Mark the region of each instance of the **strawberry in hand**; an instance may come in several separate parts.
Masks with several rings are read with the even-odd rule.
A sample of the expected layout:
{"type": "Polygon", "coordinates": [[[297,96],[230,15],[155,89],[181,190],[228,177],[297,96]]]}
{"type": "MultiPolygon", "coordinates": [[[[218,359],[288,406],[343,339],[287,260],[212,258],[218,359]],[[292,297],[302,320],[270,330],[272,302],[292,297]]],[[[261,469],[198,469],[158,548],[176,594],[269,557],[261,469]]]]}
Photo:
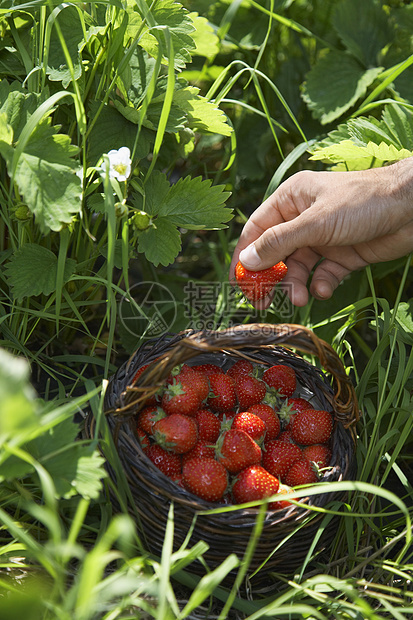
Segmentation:
{"type": "Polygon", "coordinates": [[[247,299],[251,302],[256,302],[262,300],[270,294],[275,285],[283,279],[287,273],[287,267],[282,261],[269,268],[258,271],[252,271],[245,268],[239,260],[235,269],[235,276],[237,284],[247,299]]]}

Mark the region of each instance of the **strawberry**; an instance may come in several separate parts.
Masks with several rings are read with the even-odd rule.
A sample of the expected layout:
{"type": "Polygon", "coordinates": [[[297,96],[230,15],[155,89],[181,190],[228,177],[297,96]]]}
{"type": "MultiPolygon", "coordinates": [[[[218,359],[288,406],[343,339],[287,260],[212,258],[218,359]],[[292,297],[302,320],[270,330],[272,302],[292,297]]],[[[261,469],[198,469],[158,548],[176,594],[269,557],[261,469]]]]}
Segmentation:
{"type": "Polygon", "coordinates": [[[150,444],[150,441],[148,435],[145,431],[138,427],[137,426],[136,432],[139,442],[140,445],[143,451],[147,450],[150,444]]]}
{"type": "MultiPolygon", "coordinates": [[[[150,365],[149,363],[148,363],[137,370],[132,380],[132,386],[133,384],[134,386],[137,381],[137,380],[141,375],[150,365]]],[[[151,406],[156,404],[157,402],[156,396],[155,394],[145,400],[145,406],[151,406]]]]}
{"type": "Polygon", "coordinates": [[[206,375],[198,371],[194,370],[190,367],[184,364],[184,365],[181,371],[177,377],[175,378],[183,384],[181,385],[188,385],[194,388],[198,393],[202,403],[208,396],[210,388],[209,381],[206,375]]]}
{"type": "Polygon", "coordinates": [[[301,450],[297,445],[281,441],[276,439],[271,441],[266,444],[262,462],[264,468],[283,482],[287,473],[296,460],[303,459],[301,450]]]}
{"type": "Polygon", "coordinates": [[[235,268],[235,274],[236,282],[247,299],[252,302],[258,301],[270,294],[275,285],[283,279],[287,273],[287,267],[282,261],[269,268],[258,271],[252,271],[247,269],[238,261],[235,268]]]}
{"type": "Polygon", "coordinates": [[[251,375],[254,369],[253,365],[250,361],[243,359],[239,359],[235,364],[228,369],[226,374],[230,376],[235,380],[240,376],[251,375]]]}
{"type": "Polygon", "coordinates": [[[294,493],[293,489],[287,485],[281,483],[279,487],[278,494],[277,494],[280,499],[276,500],[278,501],[270,503],[270,508],[274,510],[282,509],[294,505],[284,497],[294,493]]]}
{"type": "Polygon", "coordinates": [[[292,427],[292,424],[295,414],[300,411],[307,409],[313,409],[312,405],[306,400],[302,398],[297,397],[295,398],[289,398],[285,400],[278,413],[285,429],[288,430],[292,427]]]}
{"type": "Polygon", "coordinates": [[[261,449],[258,445],[245,431],[233,429],[230,429],[222,434],[217,443],[216,450],[216,459],[231,473],[236,473],[249,466],[260,462],[262,454],[261,449]]]}
{"type": "Polygon", "coordinates": [[[191,367],[192,369],[202,373],[203,374],[208,377],[215,374],[224,374],[224,370],[220,367],[217,365],[209,363],[204,363],[206,364],[196,365],[191,367]]]}
{"type": "Polygon", "coordinates": [[[221,422],[213,412],[207,409],[201,409],[196,412],[195,416],[194,416],[198,424],[198,436],[200,440],[204,440],[212,444],[215,444],[220,434],[221,422]]]}
{"type": "Polygon", "coordinates": [[[228,476],[225,467],[214,459],[208,458],[193,458],[184,463],[183,468],[183,482],[188,491],[207,501],[215,502],[220,501],[223,497],[227,488],[228,482],[228,476]]]}
{"type": "Polygon", "coordinates": [[[198,438],[197,422],[192,418],[186,415],[174,413],[156,422],[153,427],[153,434],[155,442],[165,449],[178,454],[182,454],[191,450],[197,442],[198,438]]]}
{"type": "Polygon", "coordinates": [[[174,381],[172,384],[167,387],[162,397],[162,407],[168,415],[177,413],[189,416],[193,416],[199,408],[202,401],[196,388],[183,381],[179,382],[174,381]]]}
{"type": "Polygon", "coordinates": [[[243,375],[236,378],[235,385],[236,393],[239,404],[240,410],[245,410],[249,408],[249,406],[260,403],[266,395],[266,386],[264,382],[250,375],[243,375]]]}
{"type": "Polygon", "coordinates": [[[214,411],[225,412],[235,408],[237,402],[235,384],[234,380],[229,376],[225,374],[213,374],[209,378],[212,395],[208,399],[207,403],[214,411]]]}
{"type": "Polygon", "coordinates": [[[278,435],[277,440],[284,442],[290,443],[294,443],[293,439],[292,438],[291,430],[289,429],[287,430],[286,428],[286,430],[282,432],[278,435]]]}
{"type": "Polygon", "coordinates": [[[264,420],[263,420],[255,414],[248,411],[244,411],[236,414],[232,421],[231,429],[239,430],[243,430],[259,444],[263,441],[266,431],[266,426],[264,420]]]}
{"type": "Polygon", "coordinates": [[[315,471],[313,466],[308,459],[303,458],[296,461],[291,467],[285,477],[285,483],[289,486],[293,487],[305,484],[309,484],[318,482],[318,477],[315,471]]]}
{"type": "Polygon", "coordinates": [[[215,458],[215,447],[206,441],[198,438],[198,440],[194,447],[188,452],[184,453],[182,456],[182,463],[184,463],[192,458],[215,458]]]}
{"type": "Polygon", "coordinates": [[[132,384],[134,384],[144,371],[148,368],[150,364],[149,363],[145,365],[144,365],[138,369],[134,376],[132,380],[132,384]]]}
{"type": "Polygon", "coordinates": [[[153,426],[155,422],[162,418],[166,416],[166,413],[159,407],[155,405],[151,405],[144,408],[137,414],[137,427],[142,430],[149,435],[151,435],[153,426]]]}
{"type": "Polygon", "coordinates": [[[315,463],[319,468],[326,468],[330,463],[331,458],[332,454],[330,449],[328,445],[322,444],[314,444],[304,447],[302,450],[303,455],[311,462],[315,463]]]}
{"type": "Polygon", "coordinates": [[[279,480],[271,474],[260,465],[253,465],[244,469],[237,475],[236,480],[232,488],[232,492],[235,503],[243,503],[263,499],[272,495],[276,494],[279,488],[279,480]]]}
{"type": "Polygon", "coordinates": [[[151,444],[145,452],[146,455],[158,468],[163,473],[174,480],[180,476],[181,472],[181,457],[178,455],[167,451],[157,444],[151,444]]]}
{"type": "Polygon", "coordinates": [[[279,435],[281,426],[280,425],[280,420],[277,414],[272,407],[264,403],[259,403],[261,404],[256,404],[249,407],[248,411],[256,415],[261,418],[264,422],[266,427],[265,440],[269,441],[276,438],[279,435]]]}
{"type": "Polygon", "coordinates": [[[267,369],[263,374],[262,378],[268,386],[276,389],[282,396],[292,396],[296,388],[296,375],[294,369],[288,366],[279,364],[281,365],[275,365],[267,369]]]}
{"type": "Polygon", "coordinates": [[[326,443],[329,439],[332,433],[333,425],[333,417],[329,411],[309,409],[297,413],[294,419],[291,430],[293,440],[298,443],[304,445],[309,445],[321,443],[326,443]]]}

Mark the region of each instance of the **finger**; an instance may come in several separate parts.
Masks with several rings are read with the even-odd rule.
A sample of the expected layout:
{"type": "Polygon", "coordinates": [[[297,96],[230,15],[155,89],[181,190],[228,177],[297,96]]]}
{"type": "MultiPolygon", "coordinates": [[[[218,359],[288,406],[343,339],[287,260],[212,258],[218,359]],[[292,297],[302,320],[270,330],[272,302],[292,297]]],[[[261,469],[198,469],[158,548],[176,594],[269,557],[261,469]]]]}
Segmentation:
{"type": "Polygon", "coordinates": [[[351,273],[352,269],[349,269],[343,265],[329,259],[326,259],[319,265],[316,268],[311,282],[310,289],[311,294],[316,298],[321,300],[325,300],[330,298],[335,290],[345,277],[351,273]]]}
{"type": "Polygon", "coordinates": [[[246,268],[253,270],[259,270],[267,268],[273,265],[291,255],[298,249],[323,245],[323,241],[325,225],[322,218],[313,218],[307,210],[301,214],[291,221],[282,223],[268,229],[254,242],[240,252],[239,259],[246,268]]]}
{"type": "Polygon", "coordinates": [[[308,300],[308,292],[307,285],[312,269],[320,259],[319,253],[312,249],[308,248],[303,248],[293,253],[286,261],[288,271],[286,276],[280,285],[291,301],[296,306],[303,306],[307,304],[308,300]]]}

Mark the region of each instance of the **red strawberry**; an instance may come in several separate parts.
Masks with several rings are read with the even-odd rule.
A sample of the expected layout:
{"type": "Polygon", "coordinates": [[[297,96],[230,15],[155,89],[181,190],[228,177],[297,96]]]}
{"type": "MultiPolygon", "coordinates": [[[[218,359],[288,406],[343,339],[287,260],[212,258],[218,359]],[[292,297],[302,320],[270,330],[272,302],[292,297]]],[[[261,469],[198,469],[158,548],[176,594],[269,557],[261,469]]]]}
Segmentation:
{"type": "Polygon", "coordinates": [[[306,409],[313,409],[312,405],[306,400],[302,398],[297,397],[295,398],[289,398],[285,400],[278,413],[285,429],[290,429],[292,425],[293,420],[297,412],[302,411],[306,409]]]}
{"type": "Polygon", "coordinates": [[[263,374],[262,379],[266,382],[268,386],[275,388],[282,396],[292,396],[296,388],[296,375],[294,369],[285,365],[274,365],[266,370],[263,374]]]}
{"type": "Polygon", "coordinates": [[[237,400],[236,396],[235,383],[230,376],[223,374],[216,374],[209,377],[211,391],[212,393],[207,402],[209,407],[216,411],[224,412],[232,409],[236,406],[237,400]]]}
{"type": "Polygon", "coordinates": [[[225,467],[214,459],[206,458],[193,458],[184,463],[183,468],[183,483],[188,490],[199,497],[207,501],[216,502],[221,500],[225,493],[228,482],[228,476],[225,467]]]}
{"type": "Polygon", "coordinates": [[[166,413],[159,407],[155,405],[151,405],[144,408],[137,414],[137,427],[142,430],[149,435],[152,435],[152,430],[154,423],[166,416],[166,413]]]}
{"type": "Polygon", "coordinates": [[[235,277],[238,285],[248,300],[254,302],[262,299],[270,294],[275,285],[283,279],[287,273],[287,267],[282,261],[269,268],[258,271],[253,271],[246,269],[239,261],[235,268],[235,277]]]}
{"type": "Polygon", "coordinates": [[[264,468],[283,482],[287,473],[295,461],[303,458],[301,450],[297,445],[281,441],[276,439],[266,444],[262,463],[264,468]]]}
{"type": "Polygon", "coordinates": [[[191,367],[192,369],[202,373],[203,374],[208,377],[215,374],[224,374],[224,370],[220,367],[217,365],[209,363],[204,363],[206,364],[196,365],[191,367]]]}
{"type": "Polygon", "coordinates": [[[197,442],[198,436],[197,424],[195,420],[187,415],[176,414],[172,414],[154,423],[153,429],[153,435],[156,442],[164,448],[178,454],[182,454],[191,450],[197,442]]]}
{"type": "Polygon", "coordinates": [[[174,383],[168,386],[163,395],[162,400],[162,407],[168,415],[177,413],[189,416],[193,416],[199,408],[202,401],[196,388],[189,385],[185,382],[174,382],[174,383]]]}
{"type": "Polygon", "coordinates": [[[236,473],[249,466],[260,462],[262,454],[261,449],[255,441],[245,432],[241,430],[231,429],[222,434],[217,443],[216,452],[216,459],[231,473],[236,473]]]}
{"type": "Polygon", "coordinates": [[[198,371],[192,369],[191,367],[184,365],[185,369],[183,368],[179,374],[176,378],[178,382],[179,381],[184,385],[188,385],[194,388],[198,393],[201,401],[204,401],[208,396],[210,389],[209,381],[206,375],[198,371]]]}
{"type": "Polygon", "coordinates": [[[167,476],[175,480],[181,475],[181,457],[178,455],[167,451],[157,444],[151,444],[145,452],[146,456],[167,476]]]}
{"type": "Polygon", "coordinates": [[[198,436],[200,440],[204,440],[214,445],[220,435],[221,422],[213,412],[207,409],[201,409],[196,412],[195,417],[198,424],[198,436]]]}
{"type": "Polygon", "coordinates": [[[280,484],[279,489],[277,494],[280,499],[270,504],[270,508],[274,510],[281,509],[294,505],[286,499],[286,495],[287,496],[294,493],[292,488],[285,484],[280,484]]]}
{"type": "Polygon", "coordinates": [[[280,433],[277,438],[280,441],[290,443],[294,443],[293,439],[292,438],[291,430],[289,429],[280,433]]]}
{"type": "Polygon", "coordinates": [[[243,430],[259,444],[263,441],[266,431],[266,426],[264,420],[249,411],[244,411],[236,414],[232,420],[231,429],[239,430],[243,430]]]}
{"type": "Polygon", "coordinates": [[[198,440],[194,447],[188,452],[182,455],[182,463],[184,463],[192,458],[215,458],[215,447],[209,443],[204,440],[198,440]]]}
{"type": "Polygon", "coordinates": [[[266,386],[264,382],[250,375],[243,375],[237,377],[235,384],[236,393],[239,404],[240,410],[246,410],[252,405],[260,403],[266,395],[266,386]]]}
{"type": "Polygon", "coordinates": [[[265,469],[259,465],[253,465],[244,469],[237,475],[236,480],[232,488],[232,493],[236,504],[263,499],[272,495],[276,494],[279,488],[279,480],[273,476],[265,469]]]}
{"type": "Polygon", "coordinates": [[[309,409],[297,413],[293,422],[291,431],[294,441],[303,445],[309,445],[321,443],[326,443],[329,439],[332,433],[333,425],[333,417],[329,411],[309,409]]]}
{"type": "Polygon", "coordinates": [[[143,451],[147,450],[150,444],[150,441],[148,435],[145,431],[138,427],[136,430],[136,433],[138,437],[139,443],[143,451]]]}
{"type": "Polygon", "coordinates": [[[327,467],[330,463],[331,458],[332,454],[330,449],[328,445],[322,444],[315,444],[304,447],[302,450],[303,455],[311,462],[314,462],[319,468],[323,468],[327,467]]]}
{"type": "Polygon", "coordinates": [[[253,365],[250,361],[243,359],[239,359],[236,363],[227,370],[227,374],[235,380],[240,376],[251,375],[254,369],[253,365]]]}
{"type": "Polygon", "coordinates": [[[303,458],[298,460],[292,465],[287,474],[285,478],[285,482],[287,485],[292,487],[305,484],[309,484],[318,482],[318,477],[315,471],[313,466],[308,459],[303,458]]]}
{"type": "Polygon", "coordinates": [[[265,441],[269,441],[276,438],[279,435],[281,426],[280,425],[280,420],[277,414],[272,407],[264,403],[259,403],[261,404],[256,404],[249,407],[248,411],[258,416],[264,421],[266,428],[265,441]]]}
{"type": "Polygon", "coordinates": [[[132,384],[134,384],[144,371],[148,368],[150,364],[146,364],[139,368],[135,374],[132,380],[132,384]]]}

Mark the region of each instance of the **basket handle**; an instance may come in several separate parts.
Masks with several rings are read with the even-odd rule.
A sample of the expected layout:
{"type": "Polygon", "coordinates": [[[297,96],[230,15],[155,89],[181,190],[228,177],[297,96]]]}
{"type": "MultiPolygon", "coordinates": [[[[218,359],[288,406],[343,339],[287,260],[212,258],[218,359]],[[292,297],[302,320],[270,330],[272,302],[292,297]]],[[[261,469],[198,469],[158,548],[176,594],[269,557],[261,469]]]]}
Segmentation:
{"type": "MultiPolygon", "coordinates": [[[[179,340],[170,346],[167,352],[163,353],[153,366],[158,368],[146,373],[146,377],[142,376],[141,389],[148,386],[152,385],[162,377],[166,377],[174,366],[189,360],[199,354],[223,350],[229,352],[249,347],[254,348],[261,346],[283,346],[316,356],[319,360],[324,370],[332,376],[334,393],[333,404],[337,419],[347,428],[351,427],[358,421],[360,414],[353,384],[347,375],[344,367],[338,355],[331,345],[317,337],[312,330],[297,324],[255,324],[239,325],[220,331],[197,331],[189,330],[181,334],[179,340]]],[[[125,394],[124,405],[128,405],[129,395],[132,399],[133,394],[125,394]]]]}

